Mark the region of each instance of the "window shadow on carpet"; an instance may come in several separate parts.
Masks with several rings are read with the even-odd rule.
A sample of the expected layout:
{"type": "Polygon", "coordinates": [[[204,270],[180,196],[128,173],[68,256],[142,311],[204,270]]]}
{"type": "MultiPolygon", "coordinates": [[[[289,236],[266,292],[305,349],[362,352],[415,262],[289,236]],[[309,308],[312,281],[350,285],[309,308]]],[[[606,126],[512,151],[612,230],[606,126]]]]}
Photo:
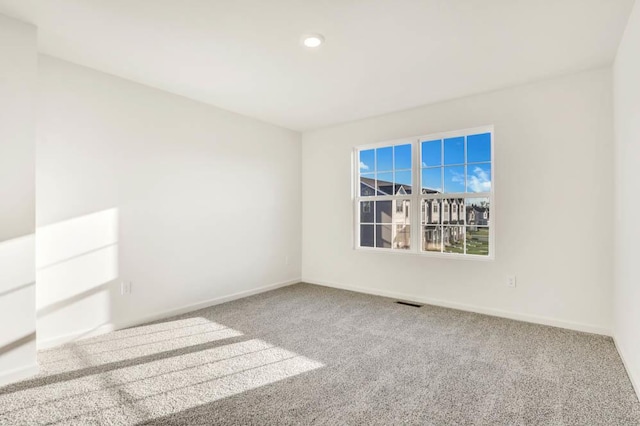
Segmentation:
{"type": "Polygon", "coordinates": [[[43,373],[34,378],[0,389],[0,423],[16,424],[67,423],[85,424],[90,423],[133,424],[167,416],[323,367],[323,364],[264,341],[246,336],[241,332],[200,317],[191,317],[122,330],[39,353],[43,373]]]}

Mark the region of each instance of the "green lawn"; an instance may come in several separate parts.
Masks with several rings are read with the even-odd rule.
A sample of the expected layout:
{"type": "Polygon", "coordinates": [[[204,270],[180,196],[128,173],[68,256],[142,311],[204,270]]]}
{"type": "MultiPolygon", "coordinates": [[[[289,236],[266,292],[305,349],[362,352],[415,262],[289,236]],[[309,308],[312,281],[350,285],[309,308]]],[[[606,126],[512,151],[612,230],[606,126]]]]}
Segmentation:
{"type": "Polygon", "coordinates": [[[467,254],[480,255],[489,255],[489,228],[479,228],[475,231],[467,230],[467,254]]]}
{"type": "Polygon", "coordinates": [[[463,254],[464,252],[464,242],[465,241],[461,240],[459,242],[449,245],[445,245],[443,250],[447,253],[456,253],[463,254]]]}

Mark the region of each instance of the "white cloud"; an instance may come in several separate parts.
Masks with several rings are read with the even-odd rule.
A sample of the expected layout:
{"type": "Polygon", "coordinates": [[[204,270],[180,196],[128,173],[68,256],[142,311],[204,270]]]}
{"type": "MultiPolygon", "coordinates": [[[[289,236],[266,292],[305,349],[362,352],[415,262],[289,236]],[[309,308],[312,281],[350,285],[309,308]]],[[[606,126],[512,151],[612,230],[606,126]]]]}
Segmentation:
{"type": "Polygon", "coordinates": [[[462,184],[464,187],[465,180],[464,175],[463,173],[459,173],[453,170],[450,171],[450,172],[452,176],[451,179],[452,182],[462,184]]]}
{"type": "Polygon", "coordinates": [[[369,170],[369,166],[364,163],[365,162],[360,161],[360,170],[365,170],[365,171],[369,170]]]}
{"type": "Polygon", "coordinates": [[[489,174],[483,169],[477,166],[473,169],[473,174],[468,175],[468,182],[467,182],[469,189],[474,192],[489,192],[491,189],[491,180],[489,174]]]}

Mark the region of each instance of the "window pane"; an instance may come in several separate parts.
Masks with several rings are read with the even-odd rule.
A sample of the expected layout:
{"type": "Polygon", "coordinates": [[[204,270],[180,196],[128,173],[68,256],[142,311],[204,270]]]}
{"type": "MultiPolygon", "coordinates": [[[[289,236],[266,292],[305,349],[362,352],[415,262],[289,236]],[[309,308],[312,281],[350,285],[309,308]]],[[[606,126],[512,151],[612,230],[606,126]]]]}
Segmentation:
{"type": "Polygon", "coordinates": [[[442,213],[442,224],[464,224],[464,219],[465,203],[463,198],[453,198],[449,199],[443,199],[441,203],[442,213]]]}
{"type": "Polygon", "coordinates": [[[391,171],[393,168],[393,147],[385,147],[376,149],[376,167],[377,167],[376,171],[380,172],[381,171],[391,171]]]}
{"type": "Polygon", "coordinates": [[[394,225],[394,229],[393,248],[396,249],[410,249],[410,239],[411,241],[410,232],[410,225],[394,225]]]}
{"type": "Polygon", "coordinates": [[[377,173],[377,181],[376,183],[377,191],[376,195],[393,195],[394,188],[393,179],[393,172],[385,172],[383,173],[377,173]]]}
{"type": "Polygon", "coordinates": [[[375,223],[392,223],[392,216],[393,212],[391,199],[386,201],[377,201],[375,204],[375,223]]]}
{"type": "Polygon", "coordinates": [[[374,201],[365,201],[360,203],[360,223],[374,223],[374,201]]]}
{"type": "Polygon", "coordinates": [[[444,167],[444,193],[465,193],[465,166],[451,166],[449,167],[444,167]]]}
{"type": "Polygon", "coordinates": [[[376,229],[376,247],[383,248],[392,248],[392,225],[375,225],[376,229]]]}
{"type": "Polygon", "coordinates": [[[394,158],[395,166],[394,164],[396,170],[401,169],[412,169],[412,149],[411,144],[406,144],[404,145],[399,145],[394,147],[394,158]]]}
{"type": "Polygon", "coordinates": [[[467,192],[490,192],[491,188],[491,163],[483,163],[481,164],[473,164],[467,165],[467,192]]]}
{"type": "Polygon", "coordinates": [[[489,254],[489,227],[484,227],[468,226],[466,236],[466,253],[473,255],[485,255],[485,256],[489,254]]]}
{"type": "Polygon", "coordinates": [[[412,172],[410,171],[396,171],[395,174],[395,180],[394,195],[400,195],[411,194],[411,190],[412,172]]]}
{"type": "Polygon", "coordinates": [[[361,174],[360,179],[360,196],[372,196],[376,195],[375,186],[376,186],[375,181],[375,174],[361,174]]]}
{"type": "Polygon", "coordinates": [[[422,239],[422,250],[424,251],[441,252],[441,244],[442,240],[441,235],[441,226],[423,226],[422,239]]]}
{"type": "Polygon", "coordinates": [[[491,162],[491,133],[485,133],[483,134],[471,135],[467,137],[467,162],[491,162]]]}
{"type": "Polygon", "coordinates": [[[421,214],[422,218],[421,221],[423,225],[438,224],[440,223],[441,214],[440,207],[441,209],[440,199],[427,199],[422,201],[421,210],[421,214]]]}
{"type": "Polygon", "coordinates": [[[444,139],[444,165],[460,164],[464,164],[464,137],[455,137],[457,138],[444,139]]]}
{"type": "MultiPolygon", "coordinates": [[[[392,248],[397,249],[410,249],[410,225],[411,199],[392,200],[392,227],[393,233],[392,244],[392,248]]],[[[382,232],[384,233],[384,227],[382,232]]]]}
{"type": "Polygon", "coordinates": [[[442,158],[442,151],[441,153],[442,145],[441,140],[432,141],[422,142],[421,146],[422,156],[422,167],[442,166],[442,158]]]}
{"type": "Polygon", "coordinates": [[[360,247],[374,247],[374,225],[360,225],[360,247]]]}
{"type": "Polygon", "coordinates": [[[444,226],[443,229],[443,242],[444,252],[451,253],[455,253],[464,254],[464,236],[465,226],[444,226]]]}
{"type": "Polygon", "coordinates": [[[436,168],[432,168],[422,169],[422,194],[426,194],[437,193],[442,192],[442,168],[438,167],[436,168]]]}
{"type": "Polygon", "coordinates": [[[408,225],[410,222],[410,205],[411,201],[407,199],[402,200],[392,200],[393,207],[392,212],[393,214],[391,223],[397,224],[408,225]]]}
{"type": "Polygon", "coordinates": [[[466,201],[466,221],[467,225],[482,226],[488,226],[490,223],[490,202],[489,198],[468,198],[466,201]]]}
{"type": "Polygon", "coordinates": [[[360,173],[371,173],[375,171],[374,166],[375,168],[375,150],[371,149],[371,150],[360,151],[359,158],[359,167],[360,173]]]}

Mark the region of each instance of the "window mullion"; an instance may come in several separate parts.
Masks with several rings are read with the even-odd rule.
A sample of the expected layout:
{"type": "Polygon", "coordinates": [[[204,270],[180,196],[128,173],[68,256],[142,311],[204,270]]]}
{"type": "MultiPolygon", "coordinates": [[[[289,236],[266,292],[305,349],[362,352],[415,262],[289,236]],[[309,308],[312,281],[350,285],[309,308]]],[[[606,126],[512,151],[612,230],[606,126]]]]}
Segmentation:
{"type": "Polygon", "coordinates": [[[413,157],[412,165],[413,171],[413,188],[411,202],[412,205],[410,221],[411,227],[411,238],[412,244],[411,251],[418,253],[420,252],[420,248],[421,240],[420,236],[422,231],[421,226],[421,207],[420,203],[421,187],[421,178],[420,174],[421,168],[421,154],[420,139],[418,139],[413,141],[412,153],[413,157]]]}

